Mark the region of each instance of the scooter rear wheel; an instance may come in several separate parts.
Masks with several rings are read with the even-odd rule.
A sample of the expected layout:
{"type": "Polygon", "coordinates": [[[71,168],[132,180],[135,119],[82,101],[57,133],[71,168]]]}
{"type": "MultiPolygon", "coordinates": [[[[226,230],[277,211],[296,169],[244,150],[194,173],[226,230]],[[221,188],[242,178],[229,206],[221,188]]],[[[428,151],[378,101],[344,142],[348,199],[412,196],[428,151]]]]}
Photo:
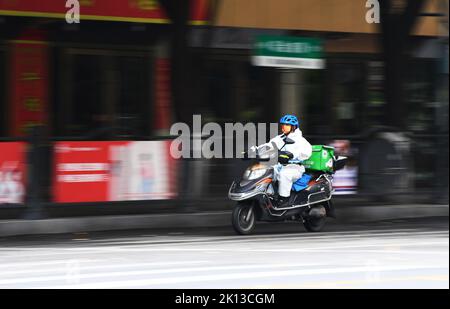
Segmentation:
{"type": "MultiPolygon", "coordinates": [[[[309,217],[305,218],[304,225],[304,226],[308,232],[320,232],[323,228],[325,224],[326,219],[326,215],[321,216],[323,217],[309,217]]],[[[317,209],[325,214],[326,214],[326,210],[325,210],[324,206],[320,205],[321,206],[316,206],[316,210],[317,209]]]]}
{"type": "Polygon", "coordinates": [[[232,224],[234,229],[238,234],[243,235],[248,235],[254,230],[256,222],[255,214],[252,203],[238,203],[234,208],[232,214],[232,224]]]}

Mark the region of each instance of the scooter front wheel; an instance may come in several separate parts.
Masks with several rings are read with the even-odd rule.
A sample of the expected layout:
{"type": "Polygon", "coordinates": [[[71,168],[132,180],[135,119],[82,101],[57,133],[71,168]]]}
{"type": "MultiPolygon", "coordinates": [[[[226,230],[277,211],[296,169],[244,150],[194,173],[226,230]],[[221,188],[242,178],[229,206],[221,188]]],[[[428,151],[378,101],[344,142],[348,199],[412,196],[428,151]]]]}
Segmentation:
{"type": "Polygon", "coordinates": [[[241,202],[236,205],[233,210],[232,215],[232,224],[234,229],[238,234],[243,235],[247,235],[251,233],[255,227],[256,222],[255,213],[252,203],[243,203],[241,202]]]}

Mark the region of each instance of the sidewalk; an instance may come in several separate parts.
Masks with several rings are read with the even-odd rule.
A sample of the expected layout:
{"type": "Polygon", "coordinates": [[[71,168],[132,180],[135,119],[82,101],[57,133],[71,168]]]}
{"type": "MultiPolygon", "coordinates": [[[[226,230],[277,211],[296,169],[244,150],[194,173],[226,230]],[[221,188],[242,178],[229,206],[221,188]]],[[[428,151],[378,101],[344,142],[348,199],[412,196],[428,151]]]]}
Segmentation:
{"type": "MultiPolygon", "coordinates": [[[[0,237],[25,235],[54,234],[116,230],[147,229],[164,229],[179,228],[231,226],[231,211],[216,211],[214,212],[178,213],[162,214],[140,215],[99,216],[67,218],[58,218],[39,220],[0,220],[0,237]]],[[[354,223],[409,218],[434,217],[449,217],[449,205],[441,205],[415,204],[417,205],[388,205],[366,206],[351,206],[336,208],[336,212],[337,216],[336,223],[354,223]]]]}

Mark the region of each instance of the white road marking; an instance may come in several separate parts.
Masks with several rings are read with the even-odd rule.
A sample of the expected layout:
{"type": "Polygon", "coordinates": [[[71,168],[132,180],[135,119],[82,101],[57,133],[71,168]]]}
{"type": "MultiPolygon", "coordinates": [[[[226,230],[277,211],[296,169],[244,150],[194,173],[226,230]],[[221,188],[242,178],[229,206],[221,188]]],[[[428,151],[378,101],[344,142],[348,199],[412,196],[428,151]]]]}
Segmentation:
{"type": "MultiPolygon", "coordinates": [[[[34,267],[45,266],[47,265],[52,266],[60,264],[65,264],[69,260],[53,260],[51,261],[42,261],[28,262],[28,261],[13,263],[2,263],[0,264],[0,268],[5,268],[10,269],[14,267],[19,267],[22,269],[25,267],[34,267]]],[[[81,263],[95,262],[99,260],[94,259],[84,259],[82,258],[77,260],[81,263]]],[[[0,270],[0,275],[4,274],[4,270],[0,270]]]]}
{"type": "MultiPolygon", "coordinates": [[[[68,259],[64,261],[57,261],[46,263],[49,265],[54,266],[54,264],[63,264],[63,267],[57,268],[48,268],[30,269],[26,270],[22,269],[21,263],[9,264],[9,266],[13,265],[21,267],[20,269],[16,270],[0,271],[0,278],[3,276],[15,274],[26,274],[46,272],[60,272],[65,269],[64,266],[71,262],[76,261],[79,265],[80,269],[84,271],[89,270],[111,269],[126,268],[134,268],[154,266],[154,267],[161,266],[168,266],[187,265],[202,264],[211,263],[211,261],[204,260],[202,261],[191,261],[169,262],[140,263],[124,264],[95,265],[85,265],[83,261],[76,259],[68,259]]],[[[101,261],[98,263],[107,262],[111,262],[109,261],[101,261]]]]}
{"type": "MultiPolygon", "coordinates": [[[[384,272],[383,279],[393,276],[448,276],[437,286],[448,286],[449,252],[448,230],[433,231],[413,229],[377,230],[375,234],[367,231],[309,234],[304,233],[239,236],[158,236],[151,239],[136,237],[95,240],[89,240],[82,243],[58,241],[52,245],[38,243],[30,247],[17,246],[0,248],[0,284],[5,288],[19,287],[58,288],[112,288],[178,286],[192,287],[194,283],[202,287],[212,287],[214,281],[226,286],[253,285],[268,282],[285,282],[289,284],[310,284],[315,274],[326,280],[339,280],[365,276],[378,272],[384,272]]],[[[426,287],[427,282],[423,280],[414,284],[426,287]]]]}
{"type": "Polygon", "coordinates": [[[326,274],[357,273],[414,270],[435,269],[439,267],[423,265],[411,265],[409,266],[387,266],[375,267],[371,266],[357,267],[343,267],[331,269],[321,269],[283,270],[259,272],[251,272],[224,274],[202,275],[196,275],[184,277],[176,277],[149,279],[126,280],[94,283],[80,284],[61,286],[50,286],[45,288],[55,289],[66,288],[84,289],[115,288],[146,287],[155,285],[160,286],[166,284],[205,282],[231,280],[251,279],[277,277],[283,277],[300,276],[326,274]]]}
{"type": "MultiPolygon", "coordinates": [[[[386,247],[424,246],[441,245],[448,245],[448,238],[444,241],[428,241],[418,242],[412,236],[399,242],[398,239],[369,239],[359,238],[356,240],[347,240],[346,243],[355,243],[351,244],[324,247],[319,242],[314,246],[304,246],[299,241],[299,247],[281,248],[279,246],[284,244],[277,240],[272,244],[270,249],[260,248],[251,248],[248,246],[244,248],[235,247],[243,242],[222,242],[218,241],[209,243],[204,242],[200,243],[192,242],[180,243],[175,246],[172,244],[153,244],[149,247],[141,245],[113,246],[106,245],[101,247],[72,247],[68,248],[60,247],[46,248],[48,247],[30,248],[10,248],[10,251],[20,251],[27,252],[27,258],[61,255],[71,255],[75,253],[87,252],[103,254],[114,252],[127,252],[175,251],[223,251],[234,250],[252,252],[302,252],[314,250],[328,251],[331,250],[341,250],[355,248],[386,247]]],[[[251,242],[252,247],[258,246],[258,243],[251,242]]],[[[290,243],[297,239],[291,239],[290,243]]]]}
{"type": "MultiPolygon", "coordinates": [[[[144,275],[167,274],[173,273],[194,272],[228,271],[231,270],[243,270],[267,268],[280,268],[299,267],[316,266],[321,264],[295,263],[297,264],[264,264],[248,265],[218,266],[196,267],[188,267],[168,269],[145,270],[129,271],[88,274],[81,274],[77,275],[77,279],[104,278],[121,276],[144,275]]],[[[12,279],[8,279],[0,280],[0,285],[7,285],[19,283],[44,282],[59,280],[66,280],[66,275],[58,275],[56,276],[46,276],[12,279]]],[[[79,270],[83,270],[81,266],[79,270]]]]}

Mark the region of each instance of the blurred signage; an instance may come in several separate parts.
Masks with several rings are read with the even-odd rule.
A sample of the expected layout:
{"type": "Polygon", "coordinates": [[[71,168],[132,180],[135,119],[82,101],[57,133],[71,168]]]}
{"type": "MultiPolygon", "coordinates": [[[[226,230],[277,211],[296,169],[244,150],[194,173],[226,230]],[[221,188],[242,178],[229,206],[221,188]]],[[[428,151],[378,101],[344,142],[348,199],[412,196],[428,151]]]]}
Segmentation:
{"type": "Polygon", "coordinates": [[[11,83],[10,81],[11,89],[10,109],[11,115],[10,120],[11,136],[17,137],[26,135],[29,128],[38,125],[43,125],[47,123],[48,78],[48,50],[46,42],[44,40],[45,35],[42,32],[30,31],[12,42],[11,51],[11,83]]]}
{"type": "Polygon", "coordinates": [[[116,142],[58,142],[55,146],[55,164],[53,184],[53,191],[54,201],[59,203],[140,200],[170,199],[176,196],[175,176],[176,172],[175,160],[169,155],[170,141],[144,141],[140,142],[126,141],[118,141],[116,142]]]}
{"type": "Polygon", "coordinates": [[[0,205],[5,204],[23,204],[25,196],[25,172],[26,166],[25,143],[21,142],[0,142],[0,205]]]}
{"type": "MultiPolygon", "coordinates": [[[[105,0],[101,1],[89,0],[80,0],[80,14],[81,20],[95,20],[118,21],[146,23],[169,23],[170,21],[165,13],[161,8],[158,0],[105,0]]],[[[23,0],[0,0],[0,15],[15,16],[37,17],[58,18],[66,18],[67,9],[65,5],[66,1],[44,0],[37,1],[23,0]]],[[[209,0],[192,0],[190,19],[190,24],[205,24],[208,16],[208,8],[209,0]]]]}
{"type": "Polygon", "coordinates": [[[335,156],[344,156],[348,158],[347,162],[343,169],[336,171],[333,177],[333,187],[335,191],[334,195],[348,195],[357,193],[358,179],[358,168],[356,158],[356,150],[351,146],[351,142],[348,140],[334,140],[331,145],[335,150],[335,156]]]}
{"type": "Polygon", "coordinates": [[[323,69],[325,66],[325,62],[323,59],[323,48],[321,39],[311,38],[305,38],[285,36],[269,36],[263,35],[257,37],[255,44],[252,60],[253,64],[257,66],[265,66],[291,68],[318,69],[323,69]]]}

